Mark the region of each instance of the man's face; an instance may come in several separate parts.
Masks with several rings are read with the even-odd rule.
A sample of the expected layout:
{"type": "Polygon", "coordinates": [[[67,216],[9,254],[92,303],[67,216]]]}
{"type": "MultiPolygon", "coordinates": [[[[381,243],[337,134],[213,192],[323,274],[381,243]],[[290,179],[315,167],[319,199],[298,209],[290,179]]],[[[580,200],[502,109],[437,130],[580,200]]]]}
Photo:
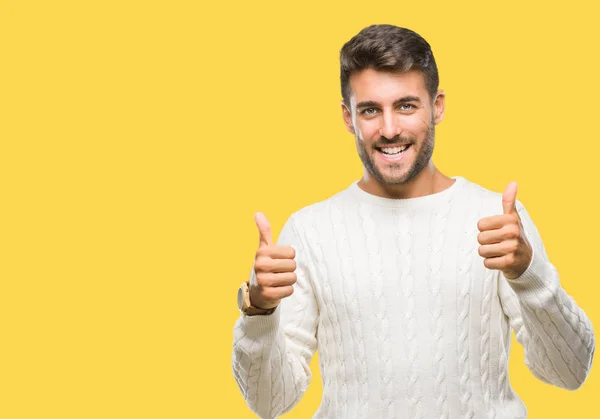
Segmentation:
{"type": "Polygon", "coordinates": [[[434,148],[435,125],[443,119],[444,93],[439,91],[433,103],[426,89],[422,73],[415,71],[400,73],[383,72],[369,69],[350,75],[350,109],[342,105],[346,125],[349,131],[355,134],[357,149],[365,169],[382,184],[395,185],[407,183],[417,175],[429,164],[434,148]]]}

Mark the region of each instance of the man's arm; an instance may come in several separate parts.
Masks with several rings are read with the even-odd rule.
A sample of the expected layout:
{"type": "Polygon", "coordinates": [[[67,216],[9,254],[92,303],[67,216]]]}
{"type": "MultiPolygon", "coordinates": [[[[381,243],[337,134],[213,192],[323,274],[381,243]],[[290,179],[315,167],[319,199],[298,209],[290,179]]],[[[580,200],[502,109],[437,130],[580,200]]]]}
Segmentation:
{"type": "Polygon", "coordinates": [[[558,272],[549,260],[537,229],[523,205],[517,201],[517,209],[527,238],[533,250],[533,256],[527,269],[519,276],[510,280],[500,273],[499,292],[504,312],[509,318],[511,326],[519,343],[523,344],[525,351],[525,362],[534,375],[543,381],[570,390],[578,389],[584,382],[589,374],[595,348],[595,339],[591,322],[584,312],[560,285],[558,272]]]}
{"type": "MultiPolygon", "coordinates": [[[[311,284],[307,262],[308,254],[294,224],[293,214],[285,224],[279,236],[277,245],[291,246],[295,249],[296,279],[292,296],[281,299],[273,314],[249,316],[242,314],[235,324],[232,363],[234,377],[249,407],[262,418],[274,418],[292,409],[300,400],[307,388],[311,378],[310,361],[317,347],[316,333],[318,318],[318,309],[311,284]]],[[[253,266],[250,285],[256,285],[256,274],[253,266]]]]}

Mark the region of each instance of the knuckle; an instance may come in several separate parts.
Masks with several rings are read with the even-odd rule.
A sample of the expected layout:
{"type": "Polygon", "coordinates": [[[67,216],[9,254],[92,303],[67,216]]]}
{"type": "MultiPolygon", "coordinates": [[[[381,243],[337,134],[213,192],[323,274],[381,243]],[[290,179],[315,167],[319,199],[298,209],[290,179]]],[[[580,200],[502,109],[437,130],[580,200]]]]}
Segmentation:
{"type": "Polygon", "coordinates": [[[297,269],[297,265],[296,261],[292,259],[291,264],[291,270],[294,271],[297,269]]]}
{"type": "Polygon", "coordinates": [[[521,237],[522,236],[522,232],[519,226],[517,226],[519,225],[515,226],[515,238],[517,238],[517,239],[521,237]]]}
{"type": "Polygon", "coordinates": [[[267,276],[263,274],[259,274],[261,275],[257,275],[257,283],[261,288],[269,286],[271,281],[269,280],[268,276],[267,276]]]}
{"type": "Polygon", "coordinates": [[[256,256],[258,257],[267,256],[269,252],[269,248],[267,247],[260,247],[256,252],[256,256]]]}
{"type": "Polygon", "coordinates": [[[480,246],[479,245],[478,250],[479,255],[483,257],[484,255],[483,248],[484,247],[480,246]]]}
{"type": "Polygon", "coordinates": [[[262,273],[257,273],[256,276],[256,284],[260,286],[260,287],[264,286],[264,277],[262,273]]]}
{"type": "Polygon", "coordinates": [[[260,272],[266,272],[268,269],[266,260],[263,258],[257,258],[255,261],[255,270],[257,273],[260,272]]]}
{"type": "Polygon", "coordinates": [[[511,229],[511,237],[514,238],[518,238],[520,235],[520,229],[518,225],[513,225],[513,227],[511,229]]]}
{"type": "Polygon", "coordinates": [[[262,291],[262,295],[263,299],[270,302],[275,301],[278,299],[276,295],[275,294],[275,290],[272,288],[267,288],[262,291]]]}
{"type": "Polygon", "coordinates": [[[292,283],[296,283],[297,281],[297,277],[296,273],[292,272],[291,275],[291,279],[292,283]]]}

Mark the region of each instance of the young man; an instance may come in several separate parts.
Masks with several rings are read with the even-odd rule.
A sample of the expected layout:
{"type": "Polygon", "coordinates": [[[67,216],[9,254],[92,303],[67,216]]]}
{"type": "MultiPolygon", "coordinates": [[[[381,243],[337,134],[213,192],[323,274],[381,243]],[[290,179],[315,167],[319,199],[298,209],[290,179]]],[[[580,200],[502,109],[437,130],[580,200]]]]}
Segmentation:
{"type": "Polygon", "coordinates": [[[274,245],[268,222],[262,213],[255,214],[261,240],[250,281],[239,289],[238,303],[242,313],[234,328],[233,365],[234,376],[250,408],[263,418],[274,418],[292,409],[306,390],[311,377],[309,364],[314,351],[319,348],[324,399],[314,418],[525,418],[527,409],[509,385],[508,368],[511,328],[525,349],[526,364],[539,380],[571,390],[581,387],[589,372],[596,343],[590,320],[561,287],[556,269],[549,261],[537,229],[522,204],[516,199],[517,185],[511,182],[502,195],[488,190],[459,176],[449,177],[441,173],[432,162],[435,126],[444,116],[444,92],[439,90],[436,64],[428,42],[410,30],[389,25],[367,26],[341,49],[342,112],[347,129],[355,135],[357,148],[365,169],[363,178],[327,200],[306,207],[291,215],[274,245]]]}

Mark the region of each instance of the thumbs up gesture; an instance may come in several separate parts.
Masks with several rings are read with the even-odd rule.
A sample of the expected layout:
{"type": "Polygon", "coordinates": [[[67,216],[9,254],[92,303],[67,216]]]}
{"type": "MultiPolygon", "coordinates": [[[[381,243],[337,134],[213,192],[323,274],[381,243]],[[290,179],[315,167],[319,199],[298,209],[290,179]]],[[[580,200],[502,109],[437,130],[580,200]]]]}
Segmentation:
{"type": "Polygon", "coordinates": [[[288,245],[273,245],[270,225],[265,215],[259,212],[255,214],[255,220],[259,233],[259,246],[256,253],[254,267],[256,279],[255,283],[250,282],[250,301],[253,307],[265,309],[269,309],[277,306],[281,299],[290,296],[293,292],[293,285],[296,281],[296,275],[294,272],[296,268],[295,255],[295,249],[288,245]]]}
{"type": "Polygon", "coordinates": [[[530,244],[526,238],[522,224],[515,205],[518,184],[512,181],[506,188],[502,198],[503,214],[484,218],[479,221],[477,226],[480,232],[477,237],[480,244],[479,255],[485,258],[484,265],[490,269],[501,270],[506,278],[513,279],[521,275],[530,264],[533,252],[530,244]]]}

